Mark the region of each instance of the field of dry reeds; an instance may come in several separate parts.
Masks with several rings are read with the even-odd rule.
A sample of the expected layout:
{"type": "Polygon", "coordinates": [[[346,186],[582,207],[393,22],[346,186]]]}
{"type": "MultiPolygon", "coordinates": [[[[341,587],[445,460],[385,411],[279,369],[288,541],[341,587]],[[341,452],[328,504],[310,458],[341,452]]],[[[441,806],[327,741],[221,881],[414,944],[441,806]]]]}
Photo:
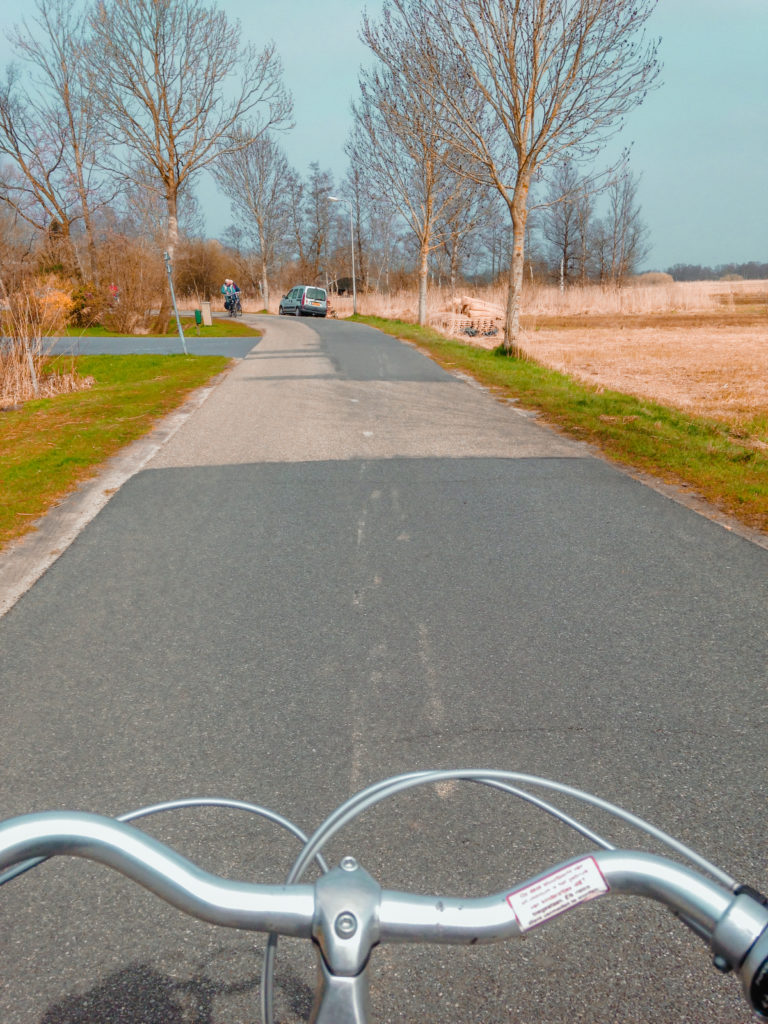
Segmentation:
{"type": "MultiPolygon", "coordinates": [[[[566,288],[562,293],[556,285],[526,288],[522,299],[523,349],[535,360],[600,388],[614,389],[693,413],[734,422],[768,413],[768,281],[732,281],[677,283],[667,279],[649,285],[641,282],[620,288],[593,286],[566,288]]],[[[416,292],[385,295],[359,294],[358,311],[364,314],[414,321],[416,312],[416,292]]],[[[461,298],[433,291],[430,298],[430,321],[439,327],[441,311],[454,309],[461,298]]],[[[503,307],[506,295],[501,287],[474,290],[474,298],[503,307]]],[[[486,337],[455,334],[468,342],[490,348],[499,344],[502,335],[486,337]]],[[[339,317],[351,315],[352,298],[340,297],[334,300],[339,317]]]]}

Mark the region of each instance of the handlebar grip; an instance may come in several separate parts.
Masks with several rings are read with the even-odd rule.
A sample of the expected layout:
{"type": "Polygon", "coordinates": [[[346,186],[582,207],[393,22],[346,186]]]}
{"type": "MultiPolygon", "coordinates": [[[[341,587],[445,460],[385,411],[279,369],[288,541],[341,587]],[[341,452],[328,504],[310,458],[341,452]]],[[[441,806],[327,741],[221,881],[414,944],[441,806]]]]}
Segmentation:
{"type": "Polygon", "coordinates": [[[732,961],[738,968],[745,996],[758,1019],[768,1022],[768,898],[751,886],[741,885],[734,890],[736,898],[729,912],[719,924],[715,934],[716,940],[723,924],[732,915],[736,928],[729,922],[725,932],[729,932],[734,939],[741,923],[742,940],[750,944],[742,946],[746,951],[741,964],[738,960],[732,961]],[[749,940],[750,931],[753,938],[749,940]]]}
{"type": "Polygon", "coordinates": [[[768,1021],[768,929],[767,928],[750,951],[741,971],[744,984],[745,993],[752,1009],[759,1019],[768,1021]]]}

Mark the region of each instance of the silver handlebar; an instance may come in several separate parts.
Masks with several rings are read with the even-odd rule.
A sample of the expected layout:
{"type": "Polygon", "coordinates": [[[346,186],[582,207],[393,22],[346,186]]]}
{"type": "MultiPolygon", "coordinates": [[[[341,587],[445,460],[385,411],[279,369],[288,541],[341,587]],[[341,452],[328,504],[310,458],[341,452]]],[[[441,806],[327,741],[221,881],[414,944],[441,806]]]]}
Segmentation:
{"type": "Polygon", "coordinates": [[[17,817],[0,824],[0,869],[37,857],[49,857],[62,854],[90,859],[116,870],[186,913],[217,925],[248,930],[271,931],[297,937],[310,937],[314,911],[314,894],[312,885],[252,885],[225,880],[204,871],[168,847],[135,828],[110,818],[88,813],[62,812],[45,812],[17,817]]]}
{"type": "Polygon", "coordinates": [[[383,942],[418,942],[456,944],[488,943],[519,935],[586,901],[608,893],[645,896],[665,904],[709,942],[719,968],[739,971],[749,1003],[763,1020],[768,1020],[768,909],[753,892],[736,892],[692,869],[653,854],[622,850],[599,850],[566,862],[511,889],[482,898],[466,899],[416,895],[382,889],[351,857],[312,884],[260,885],[226,880],[204,871],[168,847],[131,826],[107,817],[85,813],[49,812],[13,818],[0,825],[0,870],[33,858],[67,854],[86,858],[113,868],[191,916],[222,926],[314,939],[321,953],[322,994],[313,1021],[366,1021],[367,966],[372,947],[383,942]]]}

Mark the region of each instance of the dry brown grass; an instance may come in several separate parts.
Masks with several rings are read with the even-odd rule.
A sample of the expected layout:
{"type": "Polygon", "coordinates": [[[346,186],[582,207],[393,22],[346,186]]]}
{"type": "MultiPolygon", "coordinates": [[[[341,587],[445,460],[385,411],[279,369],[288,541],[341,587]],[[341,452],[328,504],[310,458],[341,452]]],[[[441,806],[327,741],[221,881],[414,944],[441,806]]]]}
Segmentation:
{"type": "Polygon", "coordinates": [[[677,408],[689,413],[737,422],[768,411],[768,321],[764,326],[724,326],[717,323],[673,326],[635,326],[562,330],[547,328],[526,334],[523,347],[537,361],[598,387],[617,390],[677,408]]]}
{"type": "MultiPolygon", "coordinates": [[[[528,318],[550,317],[568,319],[575,317],[673,315],[682,313],[697,314],[728,310],[737,311],[746,307],[768,304],[768,281],[710,282],[681,282],[665,281],[648,285],[642,277],[635,283],[624,287],[594,285],[566,288],[562,293],[556,285],[525,285],[521,307],[528,318]]],[[[416,315],[417,297],[415,290],[402,290],[388,294],[362,292],[358,296],[358,311],[363,314],[406,320],[416,315]]],[[[429,289],[428,311],[430,316],[451,308],[452,302],[469,291],[464,285],[453,297],[449,289],[429,289]]],[[[475,289],[472,293],[480,300],[502,306],[506,305],[506,290],[502,285],[475,289]]],[[[343,296],[333,298],[342,316],[352,315],[352,297],[343,296]]]]}
{"type": "MultiPolygon", "coordinates": [[[[523,299],[523,348],[537,361],[601,388],[615,389],[689,412],[734,422],[768,414],[768,281],[669,283],[649,285],[641,283],[623,288],[571,288],[562,293],[555,286],[527,289],[523,299]]],[[[405,320],[415,320],[416,294],[405,292],[389,296],[359,295],[358,308],[361,313],[405,320]]],[[[502,288],[477,290],[477,298],[503,304],[505,296],[502,288]]],[[[451,295],[446,293],[431,296],[430,313],[450,307],[451,295]]],[[[340,316],[351,315],[352,300],[345,297],[334,300],[340,316]]],[[[500,338],[466,338],[462,339],[492,349],[500,338]]]]}

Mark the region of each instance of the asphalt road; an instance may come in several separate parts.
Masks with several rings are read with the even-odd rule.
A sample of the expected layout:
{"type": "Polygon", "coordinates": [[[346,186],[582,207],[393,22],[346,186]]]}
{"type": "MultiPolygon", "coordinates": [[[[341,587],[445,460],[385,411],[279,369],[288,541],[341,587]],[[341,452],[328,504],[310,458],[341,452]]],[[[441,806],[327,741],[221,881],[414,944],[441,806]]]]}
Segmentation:
{"type": "MultiPolygon", "coordinates": [[[[412,349],[361,325],[269,319],[267,333],[145,467],[128,481],[58,560],[0,622],[0,673],[2,677],[0,816],[60,806],[114,813],[174,796],[223,795],[265,803],[310,829],[352,792],[385,775],[424,767],[479,766],[516,769],[561,779],[627,806],[700,849],[746,882],[768,889],[766,730],[768,551],[647,487],[486,393],[445,373],[412,349]]],[[[260,963],[251,937],[193,922],[119,878],[84,862],[59,860],[0,889],[0,1020],[5,1024],[242,1024],[254,1020],[260,963]]],[[[669,915],[636,899],[597,901],[517,944],[469,949],[377,949],[374,1005],[380,1021],[746,1023],[736,982],[713,971],[703,947],[669,915]]],[[[582,842],[508,798],[467,785],[405,796],[367,816],[328,851],[332,860],[351,852],[386,885],[456,895],[498,891],[585,848],[582,842]]],[[[280,881],[296,855],[290,840],[241,815],[209,810],[155,819],[147,828],[211,870],[234,877],[280,881]]],[[[303,1020],[314,976],[311,954],[288,942],[278,965],[280,1021],[303,1020]]]]}
{"type": "MultiPolygon", "coordinates": [[[[111,354],[175,354],[183,352],[183,346],[177,334],[170,334],[162,338],[156,337],[139,338],[134,336],[118,337],[71,337],[57,339],[50,349],[53,354],[73,354],[82,355],[111,354]]],[[[193,332],[184,336],[188,353],[195,355],[224,355],[233,358],[243,358],[254,346],[254,337],[228,337],[224,338],[198,337],[193,332]]]]}

